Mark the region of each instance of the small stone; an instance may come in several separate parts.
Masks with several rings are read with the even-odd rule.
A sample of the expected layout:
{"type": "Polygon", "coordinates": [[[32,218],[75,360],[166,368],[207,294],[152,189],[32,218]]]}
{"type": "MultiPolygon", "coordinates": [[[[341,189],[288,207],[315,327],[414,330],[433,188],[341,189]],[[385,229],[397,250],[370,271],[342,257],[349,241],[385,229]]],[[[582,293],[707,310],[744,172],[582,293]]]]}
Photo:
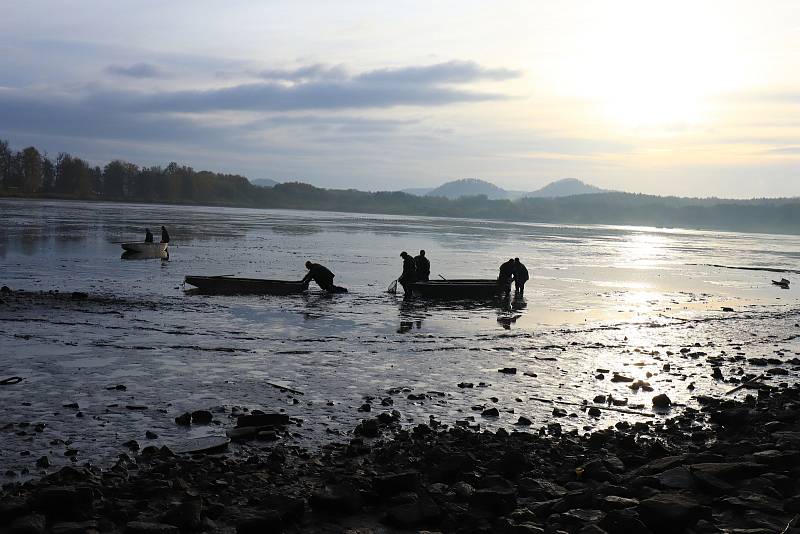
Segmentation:
{"type": "Polygon", "coordinates": [[[567,412],[565,409],[559,408],[554,408],[551,414],[555,417],[563,417],[567,416],[567,412]]]}
{"type": "Polygon", "coordinates": [[[515,374],[517,373],[517,369],[512,367],[506,367],[498,370],[499,373],[508,374],[515,374]]]}
{"type": "Polygon", "coordinates": [[[493,407],[482,411],[481,415],[484,417],[499,417],[499,411],[495,408],[493,407]]]}

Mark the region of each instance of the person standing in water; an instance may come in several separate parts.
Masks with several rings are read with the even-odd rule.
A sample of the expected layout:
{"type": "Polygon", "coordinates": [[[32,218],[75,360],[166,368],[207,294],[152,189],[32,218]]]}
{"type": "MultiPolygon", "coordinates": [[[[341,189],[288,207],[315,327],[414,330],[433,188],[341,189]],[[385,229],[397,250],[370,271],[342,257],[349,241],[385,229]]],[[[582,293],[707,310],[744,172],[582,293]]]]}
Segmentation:
{"type": "Polygon", "coordinates": [[[153,235],[149,229],[150,228],[146,228],[146,229],[145,243],[153,243],[153,235]]]}
{"type": "Polygon", "coordinates": [[[411,295],[411,286],[416,280],[416,265],[413,257],[406,252],[404,250],[400,255],[403,260],[403,271],[398,281],[403,287],[406,296],[411,295]]]}
{"type": "Polygon", "coordinates": [[[529,278],[529,274],[527,269],[524,264],[520,262],[519,258],[514,258],[514,274],[515,294],[520,297],[522,297],[524,293],[524,287],[526,282],[529,278]]]}
{"type": "Polygon", "coordinates": [[[514,259],[509,259],[508,261],[502,264],[499,269],[498,284],[502,286],[504,293],[510,293],[511,282],[514,274],[514,259]]]}
{"type": "Polygon", "coordinates": [[[161,243],[169,243],[170,239],[169,234],[166,228],[162,224],[161,229],[161,243]]]}
{"type": "Polygon", "coordinates": [[[414,258],[415,265],[416,271],[416,279],[419,281],[428,281],[430,274],[430,261],[426,257],[425,250],[420,250],[419,255],[414,258]]]}

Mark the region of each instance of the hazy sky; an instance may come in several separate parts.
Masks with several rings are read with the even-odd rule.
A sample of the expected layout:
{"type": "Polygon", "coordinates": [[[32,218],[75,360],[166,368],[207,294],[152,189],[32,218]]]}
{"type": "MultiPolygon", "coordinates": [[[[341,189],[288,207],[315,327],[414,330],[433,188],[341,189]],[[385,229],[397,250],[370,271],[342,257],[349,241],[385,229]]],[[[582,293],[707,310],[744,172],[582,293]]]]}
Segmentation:
{"type": "Polygon", "coordinates": [[[353,187],[371,190],[431,186],[457,178],[483,178],[508,189],[533,190],[556,178],[575,177],[601,187],[659,194],[748,197],[800,195],[800,1],[781,1],[485,1],[301,1],[6,0],[0,15],[0,135],[18,149],[31,144],[51,152],[68,151],[99,164],[118,157],[146,166],[176,161],[199,168],[240,173],[252,178],[295,179],[326,187],[353,187]]]}

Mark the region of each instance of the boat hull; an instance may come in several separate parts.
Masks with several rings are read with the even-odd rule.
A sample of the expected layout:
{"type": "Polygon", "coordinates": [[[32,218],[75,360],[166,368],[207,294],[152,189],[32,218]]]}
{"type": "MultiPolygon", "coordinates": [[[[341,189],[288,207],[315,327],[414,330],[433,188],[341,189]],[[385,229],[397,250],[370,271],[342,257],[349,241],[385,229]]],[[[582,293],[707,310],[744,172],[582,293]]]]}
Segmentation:
{"type": "Polygon", "coordinates": [[[411,285],[412,293],[416,296],[424,298],[443,299],[492,299],[504,293],[504,288],[494,279],[461,279],[457,280],[436,280],[416,282],[411,285]]]}
{"type": "Polygon", "coordinates": [[[156,255],[167,251],[168,243],[159,243],[137,242],[128,242],[120,244],[124,251],[156,255]]]}
{"type": "Polygon", "coordinates": [[[230,295],[241,294],[270,295],[284,295],[302,293],[306,288],[301,281],[291,281],[247,278],[240,278],[225,276],[185,276],[185,282],[198,288],[199,292],[210,294],[226,294],[230,295]]]}

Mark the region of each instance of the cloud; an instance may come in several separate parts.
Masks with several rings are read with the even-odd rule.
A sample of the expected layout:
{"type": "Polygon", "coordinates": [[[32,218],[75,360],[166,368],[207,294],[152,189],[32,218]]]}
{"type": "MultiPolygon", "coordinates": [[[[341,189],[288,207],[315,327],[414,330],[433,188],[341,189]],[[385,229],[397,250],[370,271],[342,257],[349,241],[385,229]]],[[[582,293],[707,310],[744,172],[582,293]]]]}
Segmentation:
{"type": "Polygon", "coordinates": [[[290,70],[284,69],[269,69],[260,71],[256,73],[257,77],[273,81],[304,82],[311,80],[343,80],[350,77],[344,67],[339,65],[330,67],[323,64],[315,64],[290,70]]]}
{"type": "Polygon", "coordinates": [[[491,69],[483,67],[474,62],[468,61],[452,61],[428,66],[415,66],[392,69],[382,69],[366,72],[357,76],[357,81],[369,83],[414,84],[452,84],[467,83],[482,80],[502,81],[519,77],[522,74],[518,71],[503,68],[491,69]]]}
{"type": "Polygon", "coordinates": [[[800,154],[800,146],[789,146],[787,147],[774,148],[763,151],[766,153],[771,154],[776,154],[791,155],[800,154]]]}
{"type": "Polygon", "coordinates": [[[136,78],[156,78],[163,77],[164,73],[157,66],[148,63],[140,62],[129,66],[111,65],[104,70],[109,73],[118,76],[136,78]]]}

